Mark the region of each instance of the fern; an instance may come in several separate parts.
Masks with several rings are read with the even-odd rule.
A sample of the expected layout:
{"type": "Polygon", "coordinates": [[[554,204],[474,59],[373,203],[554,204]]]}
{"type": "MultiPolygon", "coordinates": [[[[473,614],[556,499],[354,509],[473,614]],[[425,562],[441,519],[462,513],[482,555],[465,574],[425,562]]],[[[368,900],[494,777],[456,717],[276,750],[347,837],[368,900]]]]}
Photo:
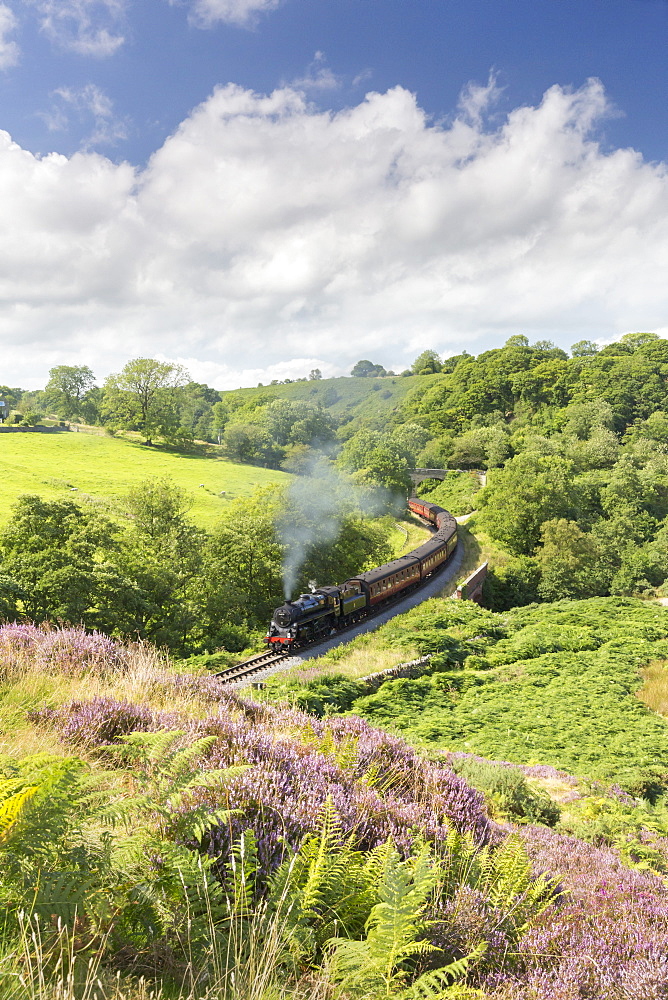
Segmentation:
{"type": "Polygon", "coordinates": [[[331,729],[326,727],[321,736],[315,732],[314,727],[310,725],[299,731],[299,737],[304,744],[317,752],[330,759],[343,770],[355,771],[359,764],[359,737],[352,734],[345,734],[339,742],[337,742],[331,729]]]}
{"type": "Polygon", "coordinates": [[[330,945],[332,975],[345,990],[369,992],[374,995],[392,997],[405,985],[408,974],[407,962],[436,950],[434,946],[419,937],[425,927],[424,916],[426,905],[438,882],[440,870],[429,846],[421,846],[413,856],[402,862],[394,849],[389,854],[381,882],[378,887],[379,902],[374,905],[366,923],[366,937],[362,940],[331,940],[330,945]]]}
{"type": "MultiPolygon", "coordinates": [[[[338,767],[342,770],[356,775],[359,780],[371,787],[379,787],[381,768],[379,763],[372,764],[363,772],[359,774],[360,766],[359,736],[352,734],[346,734],[337,742],[332,729],[326,728],[321,736],[316,733],[312,724],[298,732],[300,740],[307,746],[331,760],[338,767]]],[[[393,783],[391,777],[389,783],[393,783]]]]}
{"type": "Polygon", "coordinates": [[[443,852],[443,877],[440,887],[440,894],[448,898],[455,895],[459,886],[463,884],[480,891],[499,914],[499,925],[510,939],[516,941],[531,922],[554,901],[559,892],[558,881],[545,875],[535,875],[523,843],[517,836],[511,835],[500,846],[478,849],[469,835],[451,831],[447,836],[443,852]]]}
{"type": "MultiPolygon", "coordinates": [[[[205,803],[195,803],[195,792],[222,792],[227,784],[246,770],[245,766],[205,771],[201,769],[201,761],[216,740],[215,736],[200,738],[185,748],[177,744],[185,732],[172,730],[152,733],[137,732],[121,737],[122,745],[112,748],[130,769],[136,793],[124,800],[120,815],[133,825],[138,816],[153,823],[160,839],[174,839],[201,843],[206,833],[218,824],[227,822],[232,814],[226,809],[213,809],[205,803]]],[[[109,820],[118,818],[119,811],[117,806],[108,813],[109,820]]]]}
{"type": "MultiPolygon", "coordinates": [[[[463,977],[467,972],[470,966],[483,956],[487,948],[487,942],[481,942],[469,954],[452,962],[445,966],[421,975],[401,996],[403,1000],[437,1000],[448,998],[454,998],[459,990],[451,985],[463,977]]],[[[478,991],[468,992],[472,1000],[474,996],[484,996],[478,991]]]]}
{"type": "Polygon", "coordinates": [[[30,801],[38,791],[38,785],[24,786],[23,782],[16,779],[5,780],[0,782],[0,848],[9,842],[30,801]]]}
{"type": "Polygon", "coordinates": [[[72,924],[77,916],[91,915],[97,904],[106,866],[105,847],[102,841],[87,836],[87,825],[94,817],[100,802],[100,792],[81,760],[37,754],[19,760],[3,759],[0,763],[4,776],[0,781],[2,832],[0,839],[0,856],[3,867],[2,885],[5,909],[15,917],[21,909],[48,919],[58,919],[64,924],[72,924]]]}
{"type": "Polygon", "coordinates": [[[354,849],[352,839],[343,840],[338,816],[329,798],[321,811],[319,833],[305,838],[297,853],[281,865],[269,883],[268,912],[283,921],[285,946],[295,961],[311,961],[319,956],[325,943],[334,936],[360,935],[371,910],[379,898],[378,889],[392,849],[388,844],[365,854],[354,849]]]}
{"type": "Polygon", "coordinates": [[[234,916],[245,917],[249,916],[252,909],[255,892],[256,880],[259,868],[256,837],[253,831],[249,829],[243,832],[237,842],[233,846],[229,862],[230,877],[228,883],[231,911],[234,916]]]}

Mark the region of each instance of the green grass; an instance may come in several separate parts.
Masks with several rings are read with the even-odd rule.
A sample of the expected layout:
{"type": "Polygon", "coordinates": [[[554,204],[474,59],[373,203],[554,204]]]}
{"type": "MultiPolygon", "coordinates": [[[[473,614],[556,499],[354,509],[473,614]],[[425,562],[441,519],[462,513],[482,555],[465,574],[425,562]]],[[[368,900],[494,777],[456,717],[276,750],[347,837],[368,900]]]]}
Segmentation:
{"type": "Polygon", "coordinates": [[[407,395],[414,390],[426,390],[437,375],[407,377],[391,376],[376,378],[352,378],[348,377],[235,390],[233,396],[243,399],[244,404],[262,400],[267,401],[277,398],[284,398],[293,401],[301,400],[320,404],[333,416],[345,424],[351,422],[369,425],[382,430],[392,423],[392,416],[399,411],[407,395]]]}
{"type": "Polygon", "coordinates": [[[388,540],[392,548],[392,558],[397,558],[410,552],[429,538],[431,533],[417,519],[410,516],[407,516],[396,522],[393,530],[388,540]]]}
{"type": "Polygon", "coordinates": [[[285,473],[226,461],[215,455],[187,454],[161,450],[123,439],[82,433],[37,431],[24,433],[0,432],[0,473],[3,488],[0,497],[0,524],[9,518],[12,504],[21,494],[38,494],[49,500],[91,498],[102,503],[113,513],[121,506],[123,498],[131,488],[146,479],[168,477],[192,496],[191,517],[202,527],[212,527],[230,500],[252,492],[254,488],[277,482],[286,482],[289,478],[285,473]]]}

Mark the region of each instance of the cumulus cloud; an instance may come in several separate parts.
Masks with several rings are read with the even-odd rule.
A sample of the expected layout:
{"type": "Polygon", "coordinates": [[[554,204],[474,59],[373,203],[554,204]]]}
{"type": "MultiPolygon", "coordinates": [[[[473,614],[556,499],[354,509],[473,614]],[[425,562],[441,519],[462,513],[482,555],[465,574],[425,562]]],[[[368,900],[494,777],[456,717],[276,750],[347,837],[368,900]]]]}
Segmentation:
{"type": "Polygon", "coordinates": [[[101,58],[112,55],[123,45],[125,40],[122,30],[125,14],[126,0],[28,0],[37,10],[42,30],[60,48],[83,55],[101,58]]]}
{"type": "Polygon", "coordinates": [[[282,0],[192,0],[191,7],[191,19],[198,27],[209,28],[218,23],[225,23],[248,27],[255,24],[259,15],[275,10],[282,0]]]}
{"type": "Polygon", "coordinates": [[[15,30],[17,26],[17,22],[15,16],[10,7],[3,3],[0,3],[0,69],[7,69],[13,66],[18,62],[20,51],[17,43],[9,37],[15,30]]]}
{"type": "Polygon", "coordinates": [[[36,158],[0,133],[0,189],[5,225],[0,232],[0,328],[7,381],[12,370],[14,384],[39,384],[52,363],[88,363],[101,375],[119,368],[129,356],[155,355],[184,360],[190,370],[221,388],[304,375],[314,366],[331,375],[347,372],[359,357],[403,367],[427,346],[440,352],[485,349],[518,332],[568,345],[580,339],[607,339],[632,329],[666,331],[668,310],[668,175],[664,164],[647,164],[633,149],[602,151],[595,130],[610,111],[602,85],[594,79],[577,91],[552,86],[538,106],[517,108],[493,129],[483,124],[482,100],[469,101],[448,125],[433,124],[403,87],[369,95],[357,105],[335,113],[315,109],[295,86],[262,96],[232,85],[218,89],[188,117],[141,171],[92,153],[36,158]],[[35,371],[37,349],[45,371],[35,371]]]}

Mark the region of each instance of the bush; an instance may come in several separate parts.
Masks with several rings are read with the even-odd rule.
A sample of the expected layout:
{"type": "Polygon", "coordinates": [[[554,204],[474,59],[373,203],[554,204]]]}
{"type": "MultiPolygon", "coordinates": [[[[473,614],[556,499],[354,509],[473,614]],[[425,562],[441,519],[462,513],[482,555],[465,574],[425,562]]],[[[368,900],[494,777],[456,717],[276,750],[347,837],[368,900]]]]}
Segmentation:
{"type": "Polygon", "coordinates": [[[532,557],[520,556],[510,560],[505,567],[491,568],[483,585],[483,599],[485,606],[495,611],[506,611],[516,607],[534,603],[538,600],[538,587],[541,577],[538,562],[532,557]]]}
{"type": "Polygon", "coordinates": [[[519,769],[502,764],[485,761],[475,757],[451,755],[449,759],[450,766],[471,785],[484,793],[489,802],[495,817],[521,823],[532,823],[546,825],[552,827],[560,820],[560,808],[545,791],[529,784],[526,778],[519,769]]]}
{"type": "Polygon", "coordinates": [[[21,422],[21,426],[37,426],[42,418],[42,414],[35,412],[28,412],[23,418],[21,422]]]}

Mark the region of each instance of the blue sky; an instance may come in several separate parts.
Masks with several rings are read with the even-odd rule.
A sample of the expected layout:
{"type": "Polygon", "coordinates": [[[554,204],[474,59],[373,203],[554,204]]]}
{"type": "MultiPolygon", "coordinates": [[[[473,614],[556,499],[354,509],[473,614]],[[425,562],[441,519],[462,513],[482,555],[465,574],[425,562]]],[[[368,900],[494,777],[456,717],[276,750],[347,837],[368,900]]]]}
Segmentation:
{"type": "Polygon", "coordinates": [[[62,0],[0,0],[0,127],[9,135],[0,151],[0,196],[5,224],[0,234],[0,337],[4,359],[0,382],[40,386],[54,363],[87,363],[103,378],[133,356],[158,356],[186,363],[194,377],[223,388],[300,375],[317,365],[328,375],[344,374],[361,355],[400,369],[426,346],[447,354],[496,346],[518,331],[567,346],[584,336],[606,342],[634,328],[668,334],[668,58],[668,4],[663,0],[62,0]]]}

